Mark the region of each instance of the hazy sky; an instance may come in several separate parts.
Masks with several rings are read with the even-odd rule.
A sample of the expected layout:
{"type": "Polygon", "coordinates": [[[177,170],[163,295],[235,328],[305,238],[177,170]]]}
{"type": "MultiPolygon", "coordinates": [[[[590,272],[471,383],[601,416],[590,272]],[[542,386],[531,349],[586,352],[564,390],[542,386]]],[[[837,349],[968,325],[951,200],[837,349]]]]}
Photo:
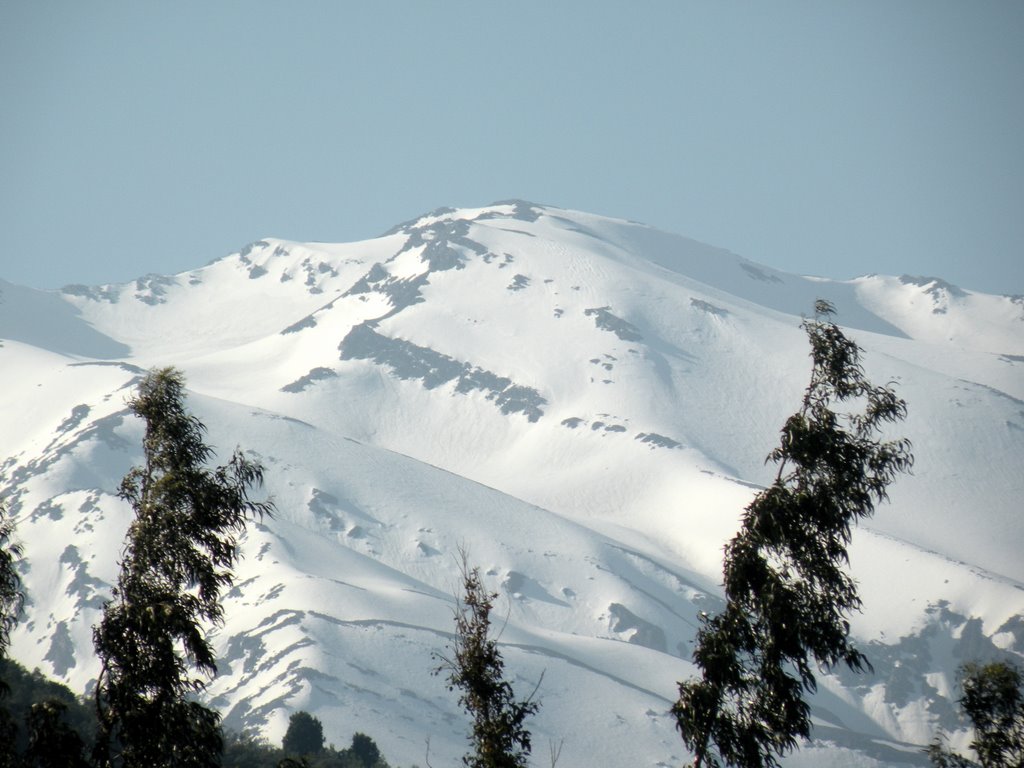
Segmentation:
{"type": "Polygon", "coordinates": [[[399,222],[440,206],[476,206],[511,197],[638,220],[704,241],[782,270],[841,278],[872,272],[939,276],[969,289],[1024,294],[1024,2],[973,0],[750,2],[447,1],[140,2],[0,0],[0,278],[37,287],[124,281],[149,272],[172,273],[200,266],[264,235],[311,242],[372,238],[399,222]]]}

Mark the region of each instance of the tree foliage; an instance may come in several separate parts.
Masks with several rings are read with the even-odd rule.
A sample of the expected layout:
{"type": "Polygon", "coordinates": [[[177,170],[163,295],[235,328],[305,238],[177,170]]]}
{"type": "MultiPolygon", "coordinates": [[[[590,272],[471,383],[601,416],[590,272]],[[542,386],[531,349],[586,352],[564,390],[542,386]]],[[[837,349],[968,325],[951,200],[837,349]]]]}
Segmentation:
{"type": "Polygon", "coordinates": [[[371,737],[361,732],[357,732],[353,735],[351,745],[348,751],[366,768],[372,768],[378,764],[382,758],[379,748],[371,737]]]}
{"type": "Polygon", "coordinates": [[[504,663],[496,640],[490,636],[490,616],[497,593],[488,593],[484,587],[477,567],[470,569],[463,553],[462,564],[463,594],[455,611],[455,633],[450,657],[440,656],[442,663],[437,672],[448,671],[448,689],[460,691],[459,702],[474,720],[469,738],[473,751],[463,757],[463,763],[470,768],[525,768],[531,749],[531,735],[525,724],[526,718],[538,712],[539,704],[530,697],[524,700],[516,700],[512,686],[504,678],[504,663]]]}
{"type": "MultiPolygon", "coordinates": [[[[23,587],[17,569],[17,563],[22,555],[21,547],[14,539],[14,524],[8,515],[6,508],[0,499],[0,665],[6,661],[10,640],[10,634],[17,624],[24,602],[23,587]]],[[[18,729],[15,721],[6,707],[0,704],[0,768],[4,768],[9,762],[9,756],[13,754],[18,729]]],[[[11,690],[5,675],[0,675],[0,699],[6,697],[11,690]]]]}
{"type": "Polygon", "coordinates": [[[289,755],[315,755],[324,750],[324,733],[321,721],[306,711],[299,711],[292,714],[289,719],[289,724],[282,742],[283,751],[289,755]]]}
{"type": "Polygon", "coordinates": [[[214,766],[222,748],[218,714],[193,699],[216,671],[214,654],[203,627],[223,623],[221,593],[232,584],[232,568],[237,559],[237,538],[250,518],[271,512],[270,503],[250,500],[249,490],[262,484],[262,467],[236,450],[228,464],[212,470],[206,466],[214,451],[204,443],[205,426],[186,409],[182,374],[170,367],[148,373],[127,405],[145,421],[144,466],[133,468],[122,481],[119,494],[135,511],[122,554],[120,575],[111,601],[105,605],[100,625],[94,629],[94,643],[102,665],[95,694],[99,726],[96,761],[99,766],[214,766]]]}
{"type": "MultiPolygon", "coordinates": [[[[285,756],[273,764],[275,768],[390,768],[371,736],[358,732],[353,735],[350,747],[338,751],[333,745],[325,747],[322,726],[319,720],[306,712],[300,711],[291,716],[281,753],[285,756]]],[[[244,764],[244,768],[253,768],[262,762],[249,759],[244,764]]]]}
{"type": "MultiPolygon", "coordinates": [[[[14,524],[1,500],[0,502],[0,659],[6,658],[10,642],[10,634],[17,624],[24,602],[24,594],[20,577],[17,570],[17,564],[22,555],[22,548],[14,539],[14,524]]],[[[4,691],[0,681],[0,694],[4,691]]]]}
{"type": "Polygon", "coordinates": [[[28,735],[28,743],[23,762],[24,768],[89,768],[84,755],[85,746],[81,737],[69,724],[66,719],[67,705],[59,699],[51,698],[33,704],[26,720],[28,735]]]}
{"type": "Polygon", "coordinates": [[[930,745],[927,752],[933,764],[939,768],[961,768],[978,765],[984,768],[1024,768],[1024,680],[1018,668],[1006,662],[994,662],[987,664],[968,663],[960,669],[963,693],[959,703],[973,726],[975,736],[970,745],[978,759],[976,763],[947,749],[941,735],[930,745]]]}
{"type": "Polygon", "coordinates": [[[906,404],[888,387],[872,385],[864,376],[859,349],[830,319],[835,309],[821,300],[815,305],[815,319],[802,323],[811,344],[812,374],[800,410],[788,419],[782,430],[780,444],[767,459],[779,465],[775,481],[752,501],[743,514],[741,530],[725,548],[724,579],[726,607],[720,615],[702,620],[693,657],[702,674],[701,679],[679,683],[679,701],[672,707],[682,739],[695,756],[695,766],[733,765],[748,768],[779,765],[776,758],[795,748],[810,733],[810,710],[802,694],[816,690],[814,666],[828,668],[843,662],[856,671],[870,666],[865,656],[850,643],[847,615],[861,607],[854,582],[845,570],[852,524],[873,514],[876,505],[887,498],[887,485],[912,466],[909,440],[879,441],[882,426],[905,418],[906,404]],[[859,406],[859,412],[837,413],[833,408],[859,406]]]}
{"type": "MultiPolygon", "coordinates": [[[[65,742],[65,735],[72,733],[77,734],[83,743],[91,742],[95,729],[95,712],[88,707],[67,687],[43,676],[38,669],[31,672],[10,658],[0,660],[0,678],[9,683],[9,692],[4,702],[5,708],[0,710],[7,736],[0,735],[0,766],[15,765],[24,768],[24,763],[12,758],[12,754],[23,758],[33,741],[45,750],[52,744],[65,742]],[[46,710],[38,711],[45,704],[46,710]]],[[[51,750],[50,755],[56,757],[57,753],[51,750]]]]}

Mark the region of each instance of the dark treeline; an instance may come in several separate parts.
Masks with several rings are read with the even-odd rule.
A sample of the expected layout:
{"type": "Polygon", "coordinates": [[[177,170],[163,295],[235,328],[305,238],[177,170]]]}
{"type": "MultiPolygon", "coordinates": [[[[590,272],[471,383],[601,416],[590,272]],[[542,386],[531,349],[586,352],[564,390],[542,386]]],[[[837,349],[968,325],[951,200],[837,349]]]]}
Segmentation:
{"type": "MultiPolygon", "coordinates": [[[[6,686],[6,694],[0,702],[0,768],[86,768],[91,765],[97,730],[96,710],[88,699],[77,696],[66,686],[47,678],[37,670],[30,672],[17,662],[3,658],[0,662],[0,678],[6,686]]],[[[294,728],[290,727],[279,748],[261,736],[225,730],[220,765],[224,768],[290,768],[301,766],[309,768],[390,768],[373,738],[361,733],[354,734],[349,748],[340,749],[326,743],[318,719],[302,711],[292,715],[292,721],[312,721],[320,732],[319,740],[294,739],[294,728]]]]}
{"type": "MultiPolygon", "coordinates": [[[[6,747],[6,754],[0,758],[0,766],[47,764],[36,760],[32,752],[38,753],[44,739],[51,739],[57,731],[77,736],[79,759],[84,758],[83,752],[93,743],[96,728],[95,713],[67,687],[43,676],[38,670],[30,672],[13,660],[0,658],[0,679],[6,687],[6,693],[0,701],[0,726],[4,732],[0,738],[6,747]],[[40,722],[43,711],[50,714],[50,723],[40,722]],[[30,752],[30,741],[36,747],[30,752]],[[33,707],[38,715],[32,717],[33,707]]],[[[74,757],[75,746],[66,738],[59,744],[60,752],[69,752],[69,759],[74,757]]],[[[62,763],[71,767],[74,762],[62,763]]]]}

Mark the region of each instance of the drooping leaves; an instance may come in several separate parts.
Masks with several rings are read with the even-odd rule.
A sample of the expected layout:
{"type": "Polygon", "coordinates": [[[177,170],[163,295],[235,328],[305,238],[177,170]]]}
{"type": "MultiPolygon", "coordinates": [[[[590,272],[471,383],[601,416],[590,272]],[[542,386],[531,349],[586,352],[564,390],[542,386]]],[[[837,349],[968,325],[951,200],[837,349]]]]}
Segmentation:
{"type": "Polygon", "coordinates": [[[470,568],[463,553],[462,569],[463,593],[455,615],[455,632],[450,657],[441,657],[442,664],[436,672],[448,671],[448,690],[460,690],[459,702],[473,719],[470,741],[473,750],[462,758],[467,768],[525,768],[531,749],[531,735],[525,724],[526,719],[538,711],[539,705],[532,697],[517,701],[511,684],[504,679],[504,662],[496,640],[492,638],[490,616],[497,593],[488,593],[483,585],[478,567],[470,568]]]}
{"type": "Polygon", "coordinates": [[[21,545],[14,541],[14,525],[1,501],[0,503],[0,658],[6,657],[10,641],[10,635],[17,623],[24,603],[23,586],[16,565],[22,554],[21,545]]]}
{"type": "Polygon", "coordinates": [[[237,539],[250,519],[270,513],[271,503],[251,500],[248,492],[262,483],[262,467],[237,450],[227,465],[212,470],[206,466],[214,451],[204,443],[205,426],[186,410],[182,373],[170,368],[152,371],[143,379],[128,407],[145,421],[144,466],[132,468],[121,483],[120,494],[136,513],[127,535],[118,583],[93,638],[102,666],[96,692],[99,731],[95,761],[102,766],[216,766],[222,746],[218,715],[193,699],[216,671],[214,652],[206,636],[206,629],[223,621],[222,592],[232,584],[232,568],[237,559],[237,539]]]}
{"type": "Polygon", "coordinates": [[[768,456],[779,467],[774,483],[756,496],[744,513],[740,532],[725,548],[724,581],[726,608],[720,615],[705,619],[697,637],[694,659],[703,677],[679,684],[679,699],[673,709],[682,738],[695,755],[695,766],[733,765],[749,768],[778,765],[777,759],[810,735],[810,709],[802,696],[816,689],[815,668],[845,664],[857,671],[870,665],[849,640],[848,615],[861,607],[855,583],[845,570],[853,523],[872,515],[876,505],[887,498],[887,487],[899,473],[909,471],[913,461],[908,440],[880,441],[882,427],[905,418],[906,404],[888,387],[875,386],[866,380],[860,360],[861,349],[829,319],[835,310],[829,303],[818,301],[815,319],[803,322],[811,347],[812,371],[801,409],[785,422],[779,446],[768,456]],[[857,405],[860,410],[838,413],[836,407],[857,405]]]}

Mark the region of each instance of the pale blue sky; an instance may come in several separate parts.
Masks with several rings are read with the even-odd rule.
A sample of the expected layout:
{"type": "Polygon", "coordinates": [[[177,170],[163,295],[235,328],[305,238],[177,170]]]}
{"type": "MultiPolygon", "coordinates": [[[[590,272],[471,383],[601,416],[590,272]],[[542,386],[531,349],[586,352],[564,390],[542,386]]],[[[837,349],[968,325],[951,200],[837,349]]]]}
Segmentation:
{"type": "Polygon", "coordinates": [[[728,249],[779,269],[842,278],[873,272],[939,276],[969,289],[1024,294],[1024,2],[975,0],[709,2],[487,2],[197,1],[151,2],[0,0],[0,278],[35,287],[124,281],[149,272],[172,273],[200,266],[264,235],[299,240],[345,241],[373,237],[401,221],[440,206],[474,206],[513,197],[638,220],[728,249]]]}

